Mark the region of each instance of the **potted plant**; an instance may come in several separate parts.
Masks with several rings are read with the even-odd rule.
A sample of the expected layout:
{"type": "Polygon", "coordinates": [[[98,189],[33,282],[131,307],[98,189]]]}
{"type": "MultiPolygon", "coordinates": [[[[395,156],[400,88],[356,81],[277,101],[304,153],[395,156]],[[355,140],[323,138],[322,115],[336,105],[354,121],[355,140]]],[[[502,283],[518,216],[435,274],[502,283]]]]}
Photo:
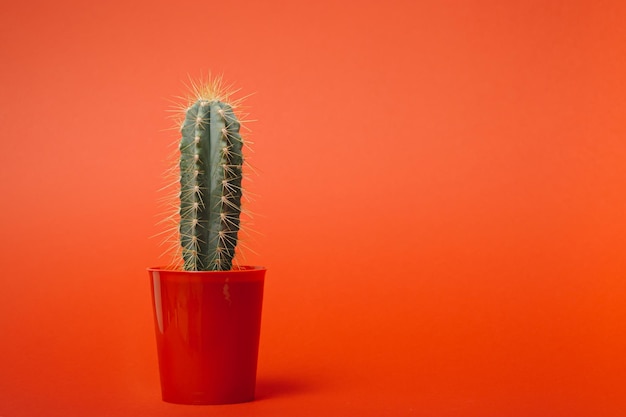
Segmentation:
{"type": "Polygon", "coordinates": [[[209,78],[205,84],[193,87],[193,95],[184,110],[180,130],[179,156],[177,187],[178,203],[174,217],[178,223],[174,233],[178,237],[172,266],[149,268],[162,395],[163,401],[187,404],[221,404],[251,401],[254,397],[265,267],[239,266],[233,261],[237,248],[241,219],[243,141],[240,131],[240,121],[235,114],[236,104],[222,85],[221,78],[209,78]]]}

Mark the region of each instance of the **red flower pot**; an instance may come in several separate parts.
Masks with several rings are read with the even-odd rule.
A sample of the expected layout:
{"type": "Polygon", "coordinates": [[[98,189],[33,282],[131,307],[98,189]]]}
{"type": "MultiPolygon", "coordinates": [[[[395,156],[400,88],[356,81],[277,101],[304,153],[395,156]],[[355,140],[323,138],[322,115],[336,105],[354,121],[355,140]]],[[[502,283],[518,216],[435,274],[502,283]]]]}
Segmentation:
{"type": "Polygon", "coordinates": [[[254,399],[264,280],[266,269],[262,267],[242,267],[231,271],[183,271],[149,268],[161,385],[162,399],[167,402],[186,404],[222,404],[246,402],[254,399]]]}

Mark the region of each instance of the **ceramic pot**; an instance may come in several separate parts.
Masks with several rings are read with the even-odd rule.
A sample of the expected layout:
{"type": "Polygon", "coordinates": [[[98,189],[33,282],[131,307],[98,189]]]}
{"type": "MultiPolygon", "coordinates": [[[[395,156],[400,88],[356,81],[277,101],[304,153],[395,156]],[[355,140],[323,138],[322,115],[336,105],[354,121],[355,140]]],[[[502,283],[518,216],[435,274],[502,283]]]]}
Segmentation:
{"type": "Polygon", "coordinates": [[[149,268],[162,396],[163,401],[182,404],[222,404],[246,402],[254,400],[264,281],[266,269],[262,267],[242,267],[229,271],[184,271],[149,268]]]}

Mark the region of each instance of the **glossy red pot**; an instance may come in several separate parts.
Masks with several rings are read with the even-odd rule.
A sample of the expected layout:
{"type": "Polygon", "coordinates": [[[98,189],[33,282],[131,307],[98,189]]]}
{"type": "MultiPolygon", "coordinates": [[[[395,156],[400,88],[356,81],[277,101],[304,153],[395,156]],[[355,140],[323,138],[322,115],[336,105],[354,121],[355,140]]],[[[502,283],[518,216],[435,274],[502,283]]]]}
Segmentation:
{"type": "Polygon", "coordinates": [[[241,267],[231,271],[181,271],[149,268],[161,385],[162,399],[167,402],[183,404],[222,404],[246,402],[254,399],[264,280],[266,269],[262,267],[241,267]]]}

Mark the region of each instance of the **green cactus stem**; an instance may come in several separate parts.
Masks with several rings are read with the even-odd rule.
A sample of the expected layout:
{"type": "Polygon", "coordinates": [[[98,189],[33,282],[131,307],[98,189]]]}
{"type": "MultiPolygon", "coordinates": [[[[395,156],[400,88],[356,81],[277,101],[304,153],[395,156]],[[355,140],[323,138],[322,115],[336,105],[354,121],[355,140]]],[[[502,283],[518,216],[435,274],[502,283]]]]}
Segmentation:
{"type": "Polygon", "coordinates": [[[181,128],[182,137],[180,143],[180,218],[179,231],[185,270],[192,271],[231,270],[240,226],[241,202],[242,192],[241,188],[243,159],[242,150],[243,140],[239,133],[240,123],[234,113],[231,105],[223,102],[211,94],[201,96],[187,109],[181,128]]]}

